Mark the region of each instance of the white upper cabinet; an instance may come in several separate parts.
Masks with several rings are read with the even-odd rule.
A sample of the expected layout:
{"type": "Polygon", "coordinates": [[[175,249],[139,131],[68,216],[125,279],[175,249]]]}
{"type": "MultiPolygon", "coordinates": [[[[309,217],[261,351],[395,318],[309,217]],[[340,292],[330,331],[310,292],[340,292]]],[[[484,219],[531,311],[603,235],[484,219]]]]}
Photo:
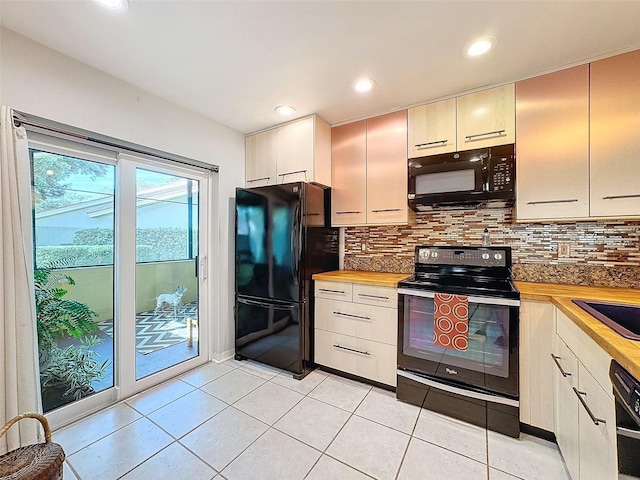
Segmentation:
{"type": "Polygon", "coordinates": [[[367,124],[366,120],[362,120],[332,128],[332,165],[333,173],[331,194],[332,198],[332,226],[361,225],[366,224],[367,216],[366,198],[367,194],[367,124]]]}
{"type": "Polygon", "coordinates": [[[506,144],[515,143],[515,93],[514,84],[509,84],[504,86],[482,91],[457,98],[457,150],[461,151],[506,144]]]}
{"type": "Polygon", "coordinates": [[[312,116],[302,120],[284,125],[277,129],[277,174],[278,178],[277,183],[287,183],[299,181],[309,181],[309,178],[313,178],[314,168],[314,122],[312,116]]]}
{"type": "Polygon", "coordinates": [[[316,115],[312,115],[267,131],[248,136],[246,140],[246,187],[296,182],[300,181],[317,183],[327,186],[331,186],[331,128],[325,121],[316,115]]]}
{"type": "Polygon", "coordinates": [[[332,226],[400,224],[408,224],[414,217],[407,204],[407,124],[406,109],[373,118],[339,126],[332,129],[332,226]]]}
{"type": "Polygon", "coordinates": [[[412,108],[408,110],[408,158],[414,158],[456,151],[456,98],[446,100],[412,108]]]}
{"type": "Polygon", "coordinates": [[[640,216],[640,50],[591,63],[591,89],[590,118],[591,124],[590,155],[591,217],[623,217],[640,216]]]}
{"type": "Polygon", "coordinates": [[[580,218],[589,217],[589,65],[575,67],[516,83],[516,123],[517,135],[516,150],[517,172],[517,220],[580,218]]]}
{"type": "Polygon", "coordinates": [[[246,137],[245,183],[247,187],[253,187],[276,184],[277,179],[276,160],[276,130],[270,130],[264,132],[246,137]]]}
{"type": "Polygon", "coordinates": [[[410,219],[410,212],[407,202],[408,183],[407,158],[407,120],[406,111],[402,110],[367,120],[367,185],[366,190],[367,224],[407,224],[410,219]]]}

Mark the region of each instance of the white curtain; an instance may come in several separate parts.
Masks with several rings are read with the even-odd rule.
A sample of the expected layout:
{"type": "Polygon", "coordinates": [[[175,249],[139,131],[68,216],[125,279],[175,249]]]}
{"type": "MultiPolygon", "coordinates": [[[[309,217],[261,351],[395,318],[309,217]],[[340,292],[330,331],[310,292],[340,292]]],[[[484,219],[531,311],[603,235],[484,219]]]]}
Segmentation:
{"type": "MultiPolygon", "coordinates": [[[[42,411],[40,394],[34,296],[31,188],[27,138],[24,127],[14,127],[11,109],[2,104],[0,112],[0,227],[1,233],[0,280],[0,305],[2,317],[0,324],[0,427],[20,413],[42,411]]],[[[12,427],[0,441],[0,454],[39,440],[38,423],[33,420],[22,420],[12,427]]]]}

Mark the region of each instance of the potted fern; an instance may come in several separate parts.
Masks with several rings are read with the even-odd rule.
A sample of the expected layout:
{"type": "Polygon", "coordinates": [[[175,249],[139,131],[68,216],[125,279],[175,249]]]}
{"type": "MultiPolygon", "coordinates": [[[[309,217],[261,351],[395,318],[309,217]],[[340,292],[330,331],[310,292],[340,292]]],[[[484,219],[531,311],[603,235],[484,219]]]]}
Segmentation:
{"type": "Polygon", "coordinates": [[[57,265],[52,264],[47,267],[35,269],[34,273],[35,285],[36,313],[41,385],[44,411],[47,411],[93,393],[92,381],[103,379],[105,371],[109,363],[109,359],[101,363],[97,360],[98,354],[91,348],[101,342],[95,334],[98,329],[95,319],[99,316],[84,303],[64,298],[67,292],[63,285],[75,285],[74,280],[70,276],[54,270],[57,265]],[[61,348],[55,342],[65,336],[80,339],[80,343],[61,348]]]}

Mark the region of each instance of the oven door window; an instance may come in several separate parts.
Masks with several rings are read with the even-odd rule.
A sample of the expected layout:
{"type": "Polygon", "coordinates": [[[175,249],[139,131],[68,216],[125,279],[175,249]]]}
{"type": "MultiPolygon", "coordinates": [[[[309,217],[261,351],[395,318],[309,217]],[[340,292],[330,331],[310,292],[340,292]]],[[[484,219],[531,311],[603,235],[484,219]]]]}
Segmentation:
{"type": "Polygon", "coordinates": [[[404,327],[403,354],[414,359],[423,361],[431,367],[426,370],[439,376],[456,376],[451,378],[459,381],[466,380],[481,385],[486,383],[481,379],[487,376],[506,378],[510,377],[510,324],[511,318],[509,306],[469,302],[469,338],[467,351],[460,351],[437,346],[434,342],[434,298],[417,297],[406,295],[404,299],[404,327]]]}

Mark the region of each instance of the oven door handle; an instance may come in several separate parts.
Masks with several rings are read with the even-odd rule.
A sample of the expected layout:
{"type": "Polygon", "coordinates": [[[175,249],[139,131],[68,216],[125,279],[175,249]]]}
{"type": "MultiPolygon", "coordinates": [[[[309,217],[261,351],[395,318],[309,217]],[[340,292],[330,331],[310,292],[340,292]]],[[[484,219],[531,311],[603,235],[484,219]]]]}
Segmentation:
{"type": "MultiPolygon", "coordinates": [[[[519,300],[494,297],[486,297],[468,296],[468,302],[473,303],[493,305],[516,306],[520,306],[520,302],[519,300]]],[[[403,295],[427,298],[435,298],[435,292],[420,290],[401,288],[398,290],[398,294],[403,295]]]]}

